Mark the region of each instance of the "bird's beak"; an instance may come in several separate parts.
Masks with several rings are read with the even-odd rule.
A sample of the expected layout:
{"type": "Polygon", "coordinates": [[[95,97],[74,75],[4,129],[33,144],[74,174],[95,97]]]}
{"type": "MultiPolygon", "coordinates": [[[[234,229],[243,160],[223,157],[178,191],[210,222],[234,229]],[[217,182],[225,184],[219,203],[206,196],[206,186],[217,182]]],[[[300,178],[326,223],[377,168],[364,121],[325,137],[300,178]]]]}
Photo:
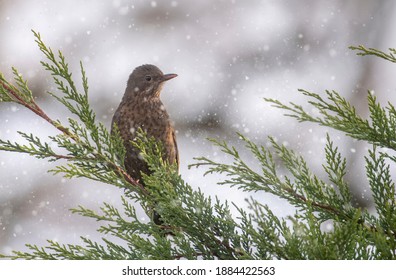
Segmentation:
{"type": "Polygon", "coordinates": [[[174,78],[178,76],[177,74],[164,74],[162,77],[162,81],[166,81],[174,78]]]}

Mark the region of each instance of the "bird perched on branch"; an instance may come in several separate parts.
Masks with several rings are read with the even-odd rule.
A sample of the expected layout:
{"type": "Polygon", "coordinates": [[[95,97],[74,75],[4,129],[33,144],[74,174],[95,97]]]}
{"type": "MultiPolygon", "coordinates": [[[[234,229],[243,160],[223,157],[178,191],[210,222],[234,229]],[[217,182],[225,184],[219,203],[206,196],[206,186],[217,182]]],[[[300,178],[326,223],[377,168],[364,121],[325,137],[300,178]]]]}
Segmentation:
{"type": "MultiPolygon", "coordinates": [[[[160,99],[160,93],[165,82],[176,77],[176,74],[165,74],[157,67],[153,65],[143,65],[136,68],[129,77],[123,98],[112,119],[112,132],[116,124],[124,143],[126,149],[125,164],[126,170],[131,177],[143,184],[141,172],[148,174],[149,170],[147,164],[139,155],[140,151],[131,144],[139,128],[146,132],[148,137],[153,137],[157,140],[162,142],[164,149],[164,159],[172,164],[175,163],[179,166],[179,158],[174,128],[167,112],[163,104],[160,99]]],[[[157,212],[154,211],[153,218],[154,223],[158,225],[163,224],[157,212]]]]}

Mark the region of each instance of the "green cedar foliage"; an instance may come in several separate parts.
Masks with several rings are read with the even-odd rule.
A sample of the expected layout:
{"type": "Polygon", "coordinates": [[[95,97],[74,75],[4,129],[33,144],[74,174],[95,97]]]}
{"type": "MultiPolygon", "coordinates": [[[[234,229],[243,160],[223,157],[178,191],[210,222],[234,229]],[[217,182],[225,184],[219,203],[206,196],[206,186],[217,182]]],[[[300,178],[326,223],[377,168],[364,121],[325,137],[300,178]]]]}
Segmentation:
{"type": "MultiPolygon", "coordinates": [[[[269,147],[258,145],[242,134],[238,134],[248,151],[261,164],[259,169],[251,167],[242,159],[238,150],[224,141],[209,140],[232,159],[231,163],[225,164],[204,157],[198,158],[191,167],[205,166],[206,174],[217,173],[225,175],[219,186],[238,188],[247,193],[246,206],[244,207],[206,195],[198,188],[193,188],[178,175],[176,166],[163,162],[161,144],[141,133],[134,143],[141,151],[142,157],[148,162],[152,175],[144,175],[145,188],[126,173],[123,163],[125,150],[118,134],[111,135],[104,125],[98,122],[88,102],[88,82],[81,63],[82,92],[75,84],[62,52],[55,53],[43,43],[39,34],[33,31],[37,44],[47,60],[40,63],[51,75],[57,87],[57,92],[49,92],[51,96],[66,107],[76,117],[65,124],[50,118],[36,102],[27,83],[14,68],[15,84],[8,81],[0,73],[0,101],[18,103],[36,114],[58,130],[59,134],[50,137],[46,142],[30,133],[18,132],[29,144],[22,144],[0,139],[0,150],[23,153],[58,163],[56,167],[49,171],[69,178],[82,177],[110,184],[123,189],[122,207],[118,208],[105,202],[98,213],[82,206],[75,207],[71,212],[102,222],[97,231],[104,237],[96,241],[81,236],[84,245],[61,244],[49,239],[46,247],[27,245],[27,252],[14,251],[12,255],[3,258],[42,259],[396,259],[396,204],[395,186],[391,176],[391,168],[395,163],[396,157],[390,152],[396,148],[396,137],[395,133],[396,111],[392,104],[382,108],[372,92],[368,92],[369,119],[364,119],[358,115],[353,105],[335,91],[326,91],[325,96],[303,90],[299,91],[310,98],[309,104],[319,110],[319,116],[313,116],[302,106],[293,103],[285,104],[273,99],[266,100],[301,122],[307,121],[336,129],[353,138],[370,143],[372,147],[365,156],[367,180],[372,192],[375,205],[375,214],[353,206],[349,184],[346,178],[348,164],[328,134],[324,149],[326,157],[323,166],[327,178],[323,179],[312,172],[302,156],[269,137],[269,147]],[[269,192],[295,207],[295,215],[280,219],[268,206],[253,198],[269,192]],[[139,203],[151,218],[153,207],[161,216],[165,224],[159,227],[149,220],[145,222],[137,218],[135,207],[139,203]],[[62,154],[52,149],[54,145],[61,148],[62,154]],[[331,230],[322,230],[325,223],[331,226],[331,230]]],[[[373,55],[395,62],[395,50],[390,48],[390,54],[360,46],[351,48],[357,50],[359,55],[373,55]]]]}

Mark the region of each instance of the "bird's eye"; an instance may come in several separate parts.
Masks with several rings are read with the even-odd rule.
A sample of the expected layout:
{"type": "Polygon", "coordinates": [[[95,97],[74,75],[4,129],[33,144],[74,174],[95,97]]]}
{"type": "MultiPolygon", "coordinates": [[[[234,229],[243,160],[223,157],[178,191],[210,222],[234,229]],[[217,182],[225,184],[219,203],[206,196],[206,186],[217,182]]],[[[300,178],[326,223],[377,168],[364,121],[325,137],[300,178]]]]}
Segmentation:
{"type": "Polygon", "coordinates": [[[147,81],[151,81],[152,79],[152,77],[148,75],[146,76],[145,77],[146,82],[147,81]]]}

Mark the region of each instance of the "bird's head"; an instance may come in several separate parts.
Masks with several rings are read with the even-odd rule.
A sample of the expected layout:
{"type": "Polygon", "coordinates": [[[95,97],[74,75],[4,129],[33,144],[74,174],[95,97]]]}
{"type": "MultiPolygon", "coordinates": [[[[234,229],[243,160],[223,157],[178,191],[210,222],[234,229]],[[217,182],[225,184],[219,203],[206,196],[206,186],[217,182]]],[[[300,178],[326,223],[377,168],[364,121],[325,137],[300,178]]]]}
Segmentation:
{"type": "Polygon", "coordinates": [[[145,64],[147,65],[142,65],[134,69],[134,70],[129,77],[127,84],[127,88],[126,93],[135,97],[150,98],[155,97],[159,97],[162,87],[164,82],[173,78],[177,77],[177,74],[165,74],[157,67],[153,65],[145,64]]]}

